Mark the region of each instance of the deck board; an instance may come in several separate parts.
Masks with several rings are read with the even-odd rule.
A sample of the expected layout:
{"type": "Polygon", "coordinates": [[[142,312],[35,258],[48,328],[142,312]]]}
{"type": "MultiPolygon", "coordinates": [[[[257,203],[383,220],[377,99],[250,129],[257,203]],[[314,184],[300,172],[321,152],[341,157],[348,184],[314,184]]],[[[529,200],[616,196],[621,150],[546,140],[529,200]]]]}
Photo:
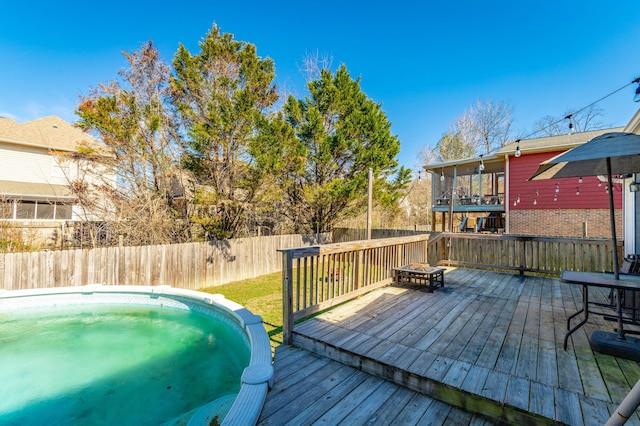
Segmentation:
{"type": "MultiPolygon", "coordinates": [[[[566,351],[562,347],[567,325],[566,318],[582,305],[581,287],[566,285],[557,279],[450,267],[445,274],[445,286],[430,293],[411,287],[384,287],[295,326],[293,335],[294,343],[311,350],[379,376],[380,383],[366,378],[349,388],[327,388],[321,380],[314,384],[316,401],[301,398],[300,392],[278,390],[278,380],[287,386],[312,380],[312,376],[323,375],[326,380],[328,366],[304,360],[302,355],[284,353],[280,361],[276,356],[275,398],[292,398],[291,404],[304,403],[305,409],[286,421],[308,424],[327,421],[336,424],[367,424],[372,421],[381,424],[486,424],[489,420],[452,407],[447,402],[478,413],[487,404],[497,404],[488,412],[513,407],[502,420],[517,422],[518,413],[530,413],[537,418],[574,425],[595,425],[604,422],[640,377],[640,363],[592,352],[587,337],[593,330],[612,330],[615,324],[598,316],[591,316],[587,324],[572,335],[566,351]],[[303,370],[314,369],[311,373],[279,373],[279,368],[296,368],[298,362],[303,370]],[[351,394],[366,382],[368,399],[351,394]],[[341,402],[339,410],[330,399],[348,397],[353,400],[341,402]],[[395,389],[382,379],[395,381],[395,389]]],[[[590,299],[606,303],[609,292],[596,289],[590,293],[590,299]]],[[[268,398],[261,424],[270,424],[270,407],[279,406],[268,398]]],[[[635,413],[629,424],[640,424],[640,419],[635,413]]],[[[349,383],[356,379],[342,378],[349,383]]]]}
{"type": "Polygon", "coordinates": [[[358,370],[298,348],[282,346],[276,350],[274,362],[275,369],[274,386],[270,391],[258,421],[258,425],[308,425],[319,424],[352,425],[381,424],[440,424],[431,422],[437,419],[464,419],[462,423],[454,424],[490,424],[481,416],[468,414],[464,411],[435,400],[423,394],[367,374],[358,370]],[[296,370],[297,366],[302,366],[302,370],[296,370]],[[438,408],[430,411],[430,407],[438,408]]]}

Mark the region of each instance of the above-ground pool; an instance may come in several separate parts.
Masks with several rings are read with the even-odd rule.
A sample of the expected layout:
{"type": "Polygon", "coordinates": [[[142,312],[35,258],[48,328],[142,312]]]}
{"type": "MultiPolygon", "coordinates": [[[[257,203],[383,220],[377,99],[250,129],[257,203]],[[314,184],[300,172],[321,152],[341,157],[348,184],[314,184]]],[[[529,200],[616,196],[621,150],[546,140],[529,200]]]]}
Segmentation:
{"type": "Polygon", "coordinates": [[[254,424],[259,416],[273,373],[269,340],[259,317],[221,296],[167,287],[89,285],[89,286],[0,292],[0,424],[158,424],[175,425],[254,424]]]}

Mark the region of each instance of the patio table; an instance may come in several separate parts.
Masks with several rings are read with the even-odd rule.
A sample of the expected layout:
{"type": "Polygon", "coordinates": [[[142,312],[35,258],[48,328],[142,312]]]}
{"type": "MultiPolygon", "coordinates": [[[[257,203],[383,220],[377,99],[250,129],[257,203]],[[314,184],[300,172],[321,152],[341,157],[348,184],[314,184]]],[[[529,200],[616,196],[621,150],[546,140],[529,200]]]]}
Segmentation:
{"type": "MultiPolygon", "coordinates": [[[[596,303],[589,301],[589,286],[607,288],[615,291],[616,297],[615,307],[617,326],[616,330],[617,334],[617,340],[621,342],[628,340],[625,335],[624,324],[633,324],[638,325],[638,321],[625,319],[623,315],[622,302],[622,292],[626,290],[640,291],[640,276],[628,275],[621,276],[617,281],[612,274],[591,272],[562,271],[560,281],[569,284],[582,285],[582,308],[567,318],[567,332],[564,339],[564,349],[566,350],[569,336],[585,324],[588,320],[590,313],[606,316],[605,314],[591,310],[589,306],[595,306],[609,308],[614,308],[609,304],[596,303]],[[583,312],[584,314],[583,320],[572,328],[570,326],[571,320],[583,312]]],[[[594,332],[595,337],[599,339],[603,337],[604,333],[600,332],[598,333],[594,332]]],[[[628,342],[635,344],[636,338],[633,342],[628,342]]]]}

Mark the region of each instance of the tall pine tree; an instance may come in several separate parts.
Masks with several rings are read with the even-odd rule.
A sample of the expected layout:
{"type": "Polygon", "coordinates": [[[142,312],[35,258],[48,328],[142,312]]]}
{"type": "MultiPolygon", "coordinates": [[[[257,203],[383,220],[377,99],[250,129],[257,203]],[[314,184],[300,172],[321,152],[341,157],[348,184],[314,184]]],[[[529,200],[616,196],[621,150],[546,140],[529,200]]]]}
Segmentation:
{"type": "Polygon", "coordinates": [[[390,132],[391,125],[380,105],[367,97],[360,87],[360,78],[353,80],[343,64],[334,74],[326,69],[322,70],[319,77],[308,84],[309,96],[300,101],[290,96],[285,105],[286,119],[293,128],[300,146],[297,150],[306,160],[296,179],[297,185],[290,188],[287,194],[289,204],[298,217],[303,218],[310,231],[319,232],[330,230],[340,216],[360,214],[366,205],[368,169],[373,168],[374,182],[374,196],[378,202],[389,205],[397,200],[399,188],[405,187],[409,179],[410,170],[399,168],[396,157],[400,149],[400,141],[390,132]],[[395,179],[390,180],[395,173],[395,179]]]}

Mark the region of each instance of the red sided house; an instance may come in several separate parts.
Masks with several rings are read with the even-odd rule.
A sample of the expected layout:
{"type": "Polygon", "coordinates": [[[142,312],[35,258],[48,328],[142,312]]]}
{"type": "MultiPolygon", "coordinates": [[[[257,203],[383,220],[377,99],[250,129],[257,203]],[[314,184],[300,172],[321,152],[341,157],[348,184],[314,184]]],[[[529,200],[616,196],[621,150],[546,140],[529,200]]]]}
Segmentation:
{"type": "MultiPolygon", "coordinates": [[[[428,165],[424,168],[432,177],[432,218],[433,230],[451,231],[498,232],[529,235],[609,238],[610,234],[608,197],[604,177],[586,176],[579,178],[528,181],[540,163],[604,133],[625,130],[620,127],[565,135],[522,140],[509,144],[494,153],[475,158],[428,165]]],[[[614,206],[616,210],[616,221],[619,238],[623,237],[622,200],[624,181],[614,183],[614,206]]]]}

